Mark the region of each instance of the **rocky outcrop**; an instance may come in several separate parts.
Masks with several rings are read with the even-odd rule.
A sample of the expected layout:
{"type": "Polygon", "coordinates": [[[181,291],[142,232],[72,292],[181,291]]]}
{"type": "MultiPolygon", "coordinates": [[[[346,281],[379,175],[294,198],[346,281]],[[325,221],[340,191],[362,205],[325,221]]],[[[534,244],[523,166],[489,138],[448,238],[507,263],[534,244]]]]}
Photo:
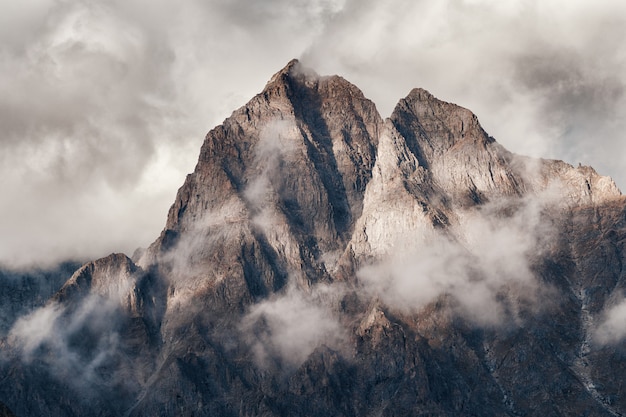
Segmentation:
{"type": "Polygon", "coordinates": [[[294,60],[272,77],[261,93],[206,135],[197,165],[178,192],[161,236],[147,249],[136,253],[132,260],[120,253],[83,265],[43,307],[19,318],[1,345],[7,359],[1,362],[0,399],[20,415],[221,415],[225,416],[490,415],[620,415],[626,412],[620,380],[624,351],[613,327],[601,338],[597,335],[611,309],[623,302],[626,203],[614,183],[588,167],[573,167],[563,162],[526,158],[508,152],[484,131],[471,111],[440,100],[421,88],[409,92],[386,121],[356,87],[338,76],[321,77],[294,60]]]}
{"type": "Polygon", "coordinates": [[[394,126],[405,138],[409,149],[424,168],[428,170],[434,181],[442,185],[457,204],[467,202],[480,203],[493,196],[508,195],[519,195],[528,190],[517,165],[512,163],[513,156],[496,143],[494,139],[488,136],[481,127],[476,116],[469,111],[456,105],[440,101],[423,89],[413,89],[408,96],[399,102],[390,118],[394,126]]]}

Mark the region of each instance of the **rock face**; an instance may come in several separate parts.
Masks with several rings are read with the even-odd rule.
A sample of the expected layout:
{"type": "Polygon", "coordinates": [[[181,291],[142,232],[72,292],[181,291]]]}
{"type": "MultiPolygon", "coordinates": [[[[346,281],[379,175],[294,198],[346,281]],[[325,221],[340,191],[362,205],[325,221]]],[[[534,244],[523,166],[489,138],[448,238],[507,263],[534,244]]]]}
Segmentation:
{"type": "Polygon", "coordinates": [[[626,414],[623,384],[626,326],[622,325],[626,279],[622,269],[626,231],[626,202],[613,182],[588,167],[574,167],[560,161],[530,159],[512,154],[486,134],[471,111],[437,99],[425,90],[414,89],[385,121],[358,88],[338,76],[321,77],[293,61],[271,79],[263,91],[207,135],[197,165],[178,192],[163,232],[151,246],[129,258],[119,253],[85,264],[38,309],[14,312],[1,341],[0,400],[19,416],[143,416],[424,415],[563,416],[570,415],[613,416],[626,414]]]}

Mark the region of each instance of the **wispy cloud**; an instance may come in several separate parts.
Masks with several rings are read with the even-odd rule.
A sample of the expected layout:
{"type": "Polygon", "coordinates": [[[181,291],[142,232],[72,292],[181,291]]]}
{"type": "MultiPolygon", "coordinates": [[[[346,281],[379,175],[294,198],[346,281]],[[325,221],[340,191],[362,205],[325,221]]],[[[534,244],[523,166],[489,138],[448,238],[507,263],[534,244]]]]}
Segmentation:
{"type": "Polygon", "coordinates": [[[325,346],[340,351],[345,347],[348,332],[340,320],[337,307],[344,290],[338,285],[327,285],[321,284],[308,289],[302,289],[293,284],[284,292],[252,306],[240,325],[240,329],[255,356],[256,363],[261,367],[284,366],[286,370],[299,367],[317,347],[325,346]]]}
{"type": "Polygon", "coordinates": [[[243,196],[251,208],[253,216],[252,221],[266,233],[270,233],[272,226],[276,226],[278,221],[274,220],[279,214],[276,204],[280,197],[282,190],[281,186],[285,179],[285,174],[281,169],[281,165],[290,161],[296,154],[298,147],[296,141],[301,137],[294,119],[271,119],[261,130],[258,141],[255,146],[253,168],[256,172],[250,174],[251,178],[244,191],[243,196]]]}
{"type": "Polygon", "coordinates": [[[117,354],[119,345],[118,312],[119,305],[108,299],[95,295],[83,299],[78,308],[70,311],[67,307],[57,303],[51,303],[19,319],[12,328],[7,339],[11,349],[7,352],[15,352],[18,358],[28,364],[35,360],[59,380],[69,380],[74,388],[85,393],[103,381],[98,369],[117,354]]]}
{"type": "Polygon", "coordinates": [[[593,332],[593,340],[601,345],[608,345],[617,343],[623,340],[626,336],[626,300],[623,300],[607,309],[599,319],[599,323],[593,332]]]}
{"type": "Polygon", "coordinates": [[[52,300],[45,305],[17,319],[5,340],[4,359],[20,360],[29,365],[33,361],[59,380],[67,381],[75,390],[90,396],[94,387],[103,384],[114,384],[118,382],[103,376],[101,366],[112,366],[113,360],[119,360],[120,346],[125,343],[121,338],[120,334],[128,314],[132,314],[133,287],[137,276],[123,270],[100,265],[96,266],[89,291],[85,294],[67,289],[67,298],[62,302],[52,300]]]}
{"type": "Polygon", "coordinates": [[[460,224],[447,233],[435,231],[429,234],[417,234],[410,240],[403,240],[390,257],[361,268],[357,273],[366,293],[379,299],[392,309],[407,313],[416,313],[442,295],[451,296],[457,312],[474,324],[490,326],[514,323],[522,318],[522,311],[535,312],[549,288],[539,282],[533,270],[533,263],[545,248],[545,243],[553,237],[554,230],[541,216],[542,204],[539,198],[512,199],[483,207],[479,210],[466,212],[461,217],[460,224]]]}

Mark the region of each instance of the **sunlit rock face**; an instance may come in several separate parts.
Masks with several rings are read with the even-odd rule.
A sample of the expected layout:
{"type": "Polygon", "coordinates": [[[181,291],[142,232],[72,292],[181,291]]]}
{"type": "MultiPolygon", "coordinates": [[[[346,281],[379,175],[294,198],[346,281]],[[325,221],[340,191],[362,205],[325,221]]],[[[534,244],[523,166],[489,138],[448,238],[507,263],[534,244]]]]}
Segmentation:
{"type": "MultiPolygon", "coordinates": [[[[490,137],[469,110],[440,100],[421,88],[412,90],[385,121],[359,89],[339,76],[321,77],[294,60],[270,79],[264,90],[206,135],[197,165],[178,192],[160,237],[130,258],[119,253],[85,264],[37,303],[18,309],[13,301],[2,307],[11,313],[0,339],[0,400],[17,416],[218,416],[360,416],[575,415],[614,416],[626,413],[623,388],[626,284],[622,268],[626,230],[626,204],[615,184],[588,167],[573,167],[561,161],[533,159],[512,154],[490,137]]],[[[3,283],[8,300],[22,299],[13,286],[3,283]]]]}

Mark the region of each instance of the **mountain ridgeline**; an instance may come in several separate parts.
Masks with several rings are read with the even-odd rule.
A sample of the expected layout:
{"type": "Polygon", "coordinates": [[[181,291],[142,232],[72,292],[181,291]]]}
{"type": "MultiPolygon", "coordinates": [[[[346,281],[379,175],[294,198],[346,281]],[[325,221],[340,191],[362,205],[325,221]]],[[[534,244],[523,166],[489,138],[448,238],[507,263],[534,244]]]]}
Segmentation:
{"type": "Polygon", "coordinates": [[[423,89],[413,89],[385,120],[360,90],[339,76],[321,77],[294,60],[272,77],[262,92],[207,134],[194,172],[188,175],[168,213],[165,229],[153,244],[129,257],[118,253],[83,265],[45,302],[28,309],[7,304],[13,313],[0,340],[0,401],[17,416],[477,416],[625,416],[626,327],[625,274],[626,201],[611,179],[585,166],[574,167],[561,161],[527,158],[508,152],[484,131],[470,110],[439,100],[423,89]]]}

